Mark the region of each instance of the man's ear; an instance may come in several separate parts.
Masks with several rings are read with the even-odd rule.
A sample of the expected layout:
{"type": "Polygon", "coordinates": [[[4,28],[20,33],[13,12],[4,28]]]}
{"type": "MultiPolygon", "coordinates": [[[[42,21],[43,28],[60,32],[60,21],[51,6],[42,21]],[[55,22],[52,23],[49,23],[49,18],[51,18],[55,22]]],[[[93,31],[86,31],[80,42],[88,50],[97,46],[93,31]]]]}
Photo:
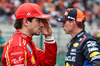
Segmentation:
{"type": "Polygon", "coordinates": [[[76,23],[73,19],[73,23],[72,23],[74,27],[76,24],[76,23]]]}
{"type": "Polygon", "coordinates": [[[23,20],[23,24],[26,26],[28,26],[29,20],[28,22],[27,18],[24,18],[23,20]]]}

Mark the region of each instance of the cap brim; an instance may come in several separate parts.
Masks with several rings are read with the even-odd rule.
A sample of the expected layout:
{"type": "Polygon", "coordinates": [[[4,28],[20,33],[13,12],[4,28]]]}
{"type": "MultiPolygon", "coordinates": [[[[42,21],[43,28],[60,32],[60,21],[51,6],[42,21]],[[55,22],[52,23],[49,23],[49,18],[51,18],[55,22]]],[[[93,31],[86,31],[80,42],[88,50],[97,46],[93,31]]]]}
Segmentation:
{"type": "Polygon", "coordinates": [[[61,22],[63,22],[69,19],[65,18],[61,17],[62,18],[56,18],[56,21],[61,22]]]}
{"type": "Polygon", "coordinates": [[[35,17],[37,18],[41,18],[46,19],[51,17],[51,15],[43,14],[35,17]]]}

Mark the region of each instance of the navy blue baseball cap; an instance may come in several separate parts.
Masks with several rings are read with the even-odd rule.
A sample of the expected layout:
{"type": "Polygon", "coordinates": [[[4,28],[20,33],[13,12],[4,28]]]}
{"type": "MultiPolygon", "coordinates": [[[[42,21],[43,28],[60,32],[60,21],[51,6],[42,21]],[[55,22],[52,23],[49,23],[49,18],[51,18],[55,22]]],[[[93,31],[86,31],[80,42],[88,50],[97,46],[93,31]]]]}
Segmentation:
{"type": "Polygon", "coordinates": [[[82,23],[84,19],[85,16],[83,12],[77,8],[68,8],[64,14],[64,16],[60,18],[55,19],[59,22],[63,22],[67,20],[76,20],[74,21],[82,23]]]}

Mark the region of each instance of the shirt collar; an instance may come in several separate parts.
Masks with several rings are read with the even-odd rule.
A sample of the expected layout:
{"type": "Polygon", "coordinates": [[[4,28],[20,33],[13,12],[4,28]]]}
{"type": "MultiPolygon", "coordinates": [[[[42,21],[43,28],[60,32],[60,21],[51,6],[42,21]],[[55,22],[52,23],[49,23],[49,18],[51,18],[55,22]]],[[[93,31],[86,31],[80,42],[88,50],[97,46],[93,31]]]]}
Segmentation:
{"type": "Polygon", "coordinates": [[[16,29],[15,34],[17,34],[21,35],[21,38],[22,36],[25,40],[30,41],[32,40],[32,37],[30,37],[27,35],[16,29]]]}
{"type": "Polygon", "coordinates": [[[82,35],[86,33],[86,31],[84,29],[78,33],[74,38],[71,38],[71,41],[75,40],[82,36],[82,35]]]}

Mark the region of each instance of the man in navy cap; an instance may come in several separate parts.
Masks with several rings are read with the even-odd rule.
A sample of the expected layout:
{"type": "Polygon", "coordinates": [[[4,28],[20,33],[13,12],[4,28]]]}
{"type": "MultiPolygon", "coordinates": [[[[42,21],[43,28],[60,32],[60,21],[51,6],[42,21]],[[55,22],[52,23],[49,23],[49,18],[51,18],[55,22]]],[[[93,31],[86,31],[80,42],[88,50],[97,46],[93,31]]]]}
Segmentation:
{"type": "Polygon", "coordinates": [[[88,66],[100,66],[100,47],[96,39],[96,38],[89,34],[85,31],[85,25],[84,23],[86,19],[85,20],[85,16],[84,13],[80,10],[76,8],[68,8],[64,14],[65,15],[61,18],[59,18],[55,19],[59,22],[62,22],[62,26],[66,34],[70,34],[72,38],[70,44],[69,42],[68,48],[65,59],[65,62],[66,66],[86,66],[88,63],[88,66]]]}

